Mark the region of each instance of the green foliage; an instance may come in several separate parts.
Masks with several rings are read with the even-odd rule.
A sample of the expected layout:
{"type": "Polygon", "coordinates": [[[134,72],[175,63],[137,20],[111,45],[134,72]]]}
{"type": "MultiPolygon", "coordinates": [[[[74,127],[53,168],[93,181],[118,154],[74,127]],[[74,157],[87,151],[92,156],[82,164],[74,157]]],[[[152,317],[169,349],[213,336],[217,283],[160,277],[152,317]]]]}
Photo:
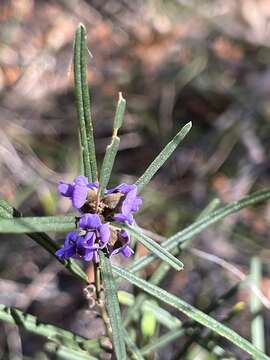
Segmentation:
{"type": "Polygon", "coordinates": [[[153,240],[144,234],[142,232],[137,226],[123,225],[118,225],[121,227],[125,228],[133,237],[139,241],[154,254],[161,259],[167,263],[172,267],[177,270],[182,270],[184,266],[182,262],[176,258],[169,252],[153,240]]]}
{"type": "Polygon", "coordinates": [[[148,184],[152,178],[156,173],[163,165],[166,161],[172,154],[191,129],[193,123],[189,122],[182,128],[160,153],[149,166],[141,177],[137,180],[135,184],[138,186],[138,191],[141,191],[144,187],[144,186],[148,184]]]}
{"type": "Polygon", "coordinates": [[[57,359],[70,360],[79,360],[77,359],[84,360],[97,360],[98,358],[90,355],[86,352],[81,350],[77,351],[68,347],[62,345],[58,345],[50,342],[45,345],[46,350],[51,353],[58,357],[57,358],[57,359]]]}
{"type": "MultiPolygon", "coordinates": [[[[167,274],[171,267],[177,270],[183,269],[183,263],[176,258],[187,245],[191,239],[209,226],[242,209],[270,199],[270,189],[266,189],[247,196],[240,200],[214,211],[219,204],[218,200],[213,201],[195,222],[159,244],[144,234],[138,225],[118,225],[128,231],[130,235],[150,250],[149,254],[131,262],[127,270],[111,264],[111,260],[100,250],[100,264],[95,266],[95,278],[96,304],[107,332],[106,340],[111,338],[116,359],[123,360],[130,358],[141,360],[147,355],[167,345],[172,341],[183,335],[187,336],[189,343],[197,342],[200,346],[204,346],[209,350],[200,334],[203,326],[209,329],[207,340],[215,341],[220,336],[225,338],[256,359],[270,360],[264,352],[264,333],[262,319],[257,315],[252,322],[252,336],[254,344],[252,344],[227,326],[207,314],[219,306],[237,290],[238,286],[209,306],[204,312],[198,309],[157,286],[167,274]],[[122,292],[117,293],[117,288],[114,276],[121,277],[141,290],[138,296],[122,292]],[[159,268],[153,273],[148,282],[134,274],[158,258],[162,260],[159,268]],[[151,341],[140,350],[132,336],[133,325],[137,326],[141,320],[141,332],[146,339],[151,341]],[[175,308],[188,317],[189,321],[183,322],[162,308],[152,297],[175,308]],[[158,322],[171,330],[154,341],[151,340],[158,328],[158,322]],[[130,307],[123,322],[120,309],[119,298],[121,303],[130,307]],[[192,328],[192,333],[188,334],[186,330],[192,328]]],[[[113,125],[112,139],[106,150],[99,177],[98,177],[87,75],[87,59],[86,30],[80,23],[76,32],[74,48],[74,71],[75,89],[79,127],[79,135],[83,174],[91,181],[99,180],[100,184],[99,197],[103,194],[109,182],[114,162],[120,142],[118,131],[122,124],[126,103],[120,93],[113,125]]],[[[33,316],[0,304],[0,320],[20,326],[32,333],[43,336],[47,340],[46,349],[58,358],[69,359],[90,359],[100,358],[100,354],[103,350],[101,344],[102,339],[89,340],[53,325],[43,323],[33,316]]],[[[75,216],[24,217],[5,201],[0,201],[0,233],[18,234],[23,232],[54,257],[58,246],[46,232],[65,232],[75,228],[75,216]]],[[[183,127],[178,133],[165,147],[137,181],[138,190],[141,191],[171,155],[191,129],[191,122],[183,127]]],[[[83,270],[73,261],[61,260],[56,257],[69,272],[85,284],[89,281],[83,270]]],[[[252,279],[259,287],[261,274],[259,260],[253,259],[251,270],[252,279]]],[[[258,312],[261,308],[256,298],[251,298],[251,312],[258,312]]],[[[227,316],[227,320],[236,312],[232,310],[227,316]]]]}
{"type": "Polygon", "coordinates": [[[138,277],[132,273],[126,270],[120,268],[114,265],[113,270],[115,274],[120,276],[124,279],[130,282],[144,291],[171,306],[177,309],[186,315],[190,318],[201,324],[205,326],[211,330],[224,337],[236,345],[243,350],[251,355],[256,359],[260,359],[265,360],[269,359],[269,358],[245,339],[240,336],[235,332],[226,326],[217,321],[206,314],[182,300],[160,288],[138,277]]]}
{"type": "Polygon", "coordinates": [[[87,356],[85,359],[93,359],[93,357],[89,357],[89,353],[98,354],[100,351],[100,339],[90,340],[77,335],[71,332],[55,326],[42,322],[32,315],[21,311],[15,308],[5,306],[5,305],[0,304],[0,320],[13,324],[17,325],[34,334],[45,337],[48,340],[54,343],[56,347],[61,346],[67,346],[70,350],[72,349],[73,353],[80,357],[82,349],[85,352],[87,356]]]}
{"type": "MultiPolygon", "coordinates": [[[[185,242],[186,242],[209,226],[218,221],[221,220],[229,215],[237,212],[246,207],[260,203],[269,199],[270,197],[270,189],[264,189],[266,190],[259,191],[247,196],[240,200],[227,205],[221,208],[207,216],[195,222],[183,230],[179,231],[179,232],[172,236],[162,243],[163,248],[167,250],[172,250],[178,247],[183,248],[185,242]]],[[[135,261],[129,268],[130,271],[136,272],[140,270],[146,266],[156,258],[155,254],[149,254],[135,261]]]]}
{"type": "Polygon", "coordinates": [[[101,252],[100,254],[100,258],[101,274],[104,286],[105,298],[106,303],[111,323],[112,336],[114,347],[115,352],[118,360],[119,359],[127,360],[122,323],[119,302],[117,297],[117,293],[114,279],[113,277],[111,264],[109,259],[101,252]]]}
{"type": "Polygon", "coordinates": [[[75,91],[77,108],[77,112],[79,120],[79,130],[80,146],[85,176],[87,176],[90,182],[97,181],[97,167],[95,153],[94,137],[90,105],[90,100],[87,76],[87,62],[88,52],[86,42],[86,29],[81,23],[77,29],[75,37],[74,50],[74,73],[75,91]]]}
{"type": "Polygon", "coordinates": [[[113,126],[113,132],[111,142],[107,147],[102,165],[100,175],[100,195],[102,196],[106,187],[107,187],[111,174],[114,163],[115,158],[119,147],[120,142],[120,138],[117,136],[119,128],[122,126],[124,114],[125,110],[126,102],[121,93],[120,92],[113,126]]]}
{"type": "Polygon", "coordinates": [[[135,343],[129,335],[127,331],[124,328],[123,331],[126,344],[130,354],[133,360],[144,360],[144,358],[141,352],[138,348],[135,343]]]}
{"type": "Polygon", "coordinates": [[[74,229],[75,223],[74,216],[50,216],[46,217],[25,217],[13,219],[9,219],[3,218],[0,221],[0,233],[24,233],[49,232],[65,232],[74,229]]]}

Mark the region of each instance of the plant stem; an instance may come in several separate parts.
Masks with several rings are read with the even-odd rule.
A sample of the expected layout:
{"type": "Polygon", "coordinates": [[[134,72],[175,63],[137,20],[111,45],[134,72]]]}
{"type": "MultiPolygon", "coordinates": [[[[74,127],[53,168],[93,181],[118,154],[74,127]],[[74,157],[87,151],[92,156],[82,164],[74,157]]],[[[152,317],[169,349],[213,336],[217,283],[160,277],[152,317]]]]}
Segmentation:
{"type": "Polygon", "coordinates": [[[102,283],[101,274],[100,263],[94,263],[94,274],[96,293],[96,302],[99,313],[104,323],[106,334],[111,341],[112,341],[112,331],[110,322],[108,314],[105,306],[105,302],[103,298],[103,287],[102,283]]]}

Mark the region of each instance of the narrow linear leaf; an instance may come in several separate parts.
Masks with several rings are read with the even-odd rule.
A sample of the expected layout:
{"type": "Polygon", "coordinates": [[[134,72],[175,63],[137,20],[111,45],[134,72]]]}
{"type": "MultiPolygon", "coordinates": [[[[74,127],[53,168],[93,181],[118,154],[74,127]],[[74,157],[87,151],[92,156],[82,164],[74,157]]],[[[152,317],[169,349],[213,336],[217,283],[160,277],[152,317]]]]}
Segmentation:
{"type": "MultiPolygon", "coordinates": [[[[173,250],[179,246],[183,248],[185,242],[201,232],[207,227],[231,214],[235,213],[246,207],[257,204],[264,201],[268,200],[270,197],[270,189],[264,189],[266,190],[259,191],[245,197],[240,200],[227,205],[221,208],[200,220],[195,222],[186,228],[180,231],[160,244],[165,249],[169,251],[173,250]]],[[[130,271],[135,272],[139,271],[153,261],[157,256],[153,253],[142,257],[134,262],[129,268],[130,271]]]]}
{"type": "Polygon", "coordinates": [[[214,198],[214,199],[210,201],[208,205],[202,210],[196,219],[196,220],[200,220],[214,212],[220,205],[220,200],[218,198],[214,198]]]}
{"type": "Polygon", "coordinates": [[[122,126],[124,115],[126,104],[126,100],[122,97],[122,93],[120,91],[113,125],[113,132],[110,146],[107,146],[105,154],[100,173],[100,195],[103,196],[105,188],[107,187],[110,178],[114,163],[117,152],[119,147],[120,141],[119,137],[117,136],[119,128],[122,126]]]}
{"type": "MultiPolygon", "coordinates": [[[[169,268],[167,264],[163,262],[162,262],[156,270],[154,271],[149,280],[152,284],[157,285],[164,279],[169,270],[169,268]]],[[[213,199],[202,211],[197,218],[199,220],[213,212],[219,205],[220,203],[221,202],[217,199],[213,199]]],[[[181,249],[177,248],[176,248],[172,250],[173,255],[177,255],[181,253],[181,249]]]]}
{"type": "Polygon", "coordinates": [[[74,350],[62,345],[58,345],[54,343],[46,343],[45,346],[46,350],[51,353],[59,359],[68,360],[79,360],[77,359],[84,360],[98,360],[98,358],[92,356],[86,352],[81,350],[74,350]]]}
{"type": "Polygon", "coordinates": [[[97,354],[99,350],[100,352],[99,340],[89,340],[85,338],[68,331],[56,326],[46,323],[42,322],[36,317],[30,314],[21,311],[17,309],[12,307],[8,307],[4,305],[0,304],[0,320],[6,322],[22,327],[26,330],[37,335],[43,336],[49,340],[54,342],[59,345],[67,345],[76,349],[80,349],[81,348],[88,351],[92,351],[97,354]]]}
{"type": "Polygon", "coordinates": [[[173,341],[182,336],[185,334],[185,329],[179,328],[178,329],[174,329],[161,336],[156,340],[153,342],[152,342],[141,349],[141,353],[144,355],[149,355],[149,354],[158,350],[166,346],[173,341]]]}
{"type": "Polygon", "coordinates": [[[82,91],[84,111],[84,115],[86,131],[87,142],[90,159],[91,170],[92,176],[92,180],[95,181],[97,180],[97,167],[95,151],[95,145],[93,127],[91,114],[90,99],[88,83],[87,66],[88,55],[88,51],[86,41],[86,29],[81,23],[79,26],[81,29],[82,34],[81,43],[81,71],[82,91]]]}
{"type": "MultiPolygon", "coordinates": [[[[188,320],[181,323],[181,329],[177,328],[172,328],[170,331],[159,338],[156,341],[145,346],[141,351],[144,355],[157,350],[169,344],[170,342],[175,340],[188,333],[188,339],[184,345],[183,344],[182,353],[184,353],[186,348],[198,339],[198,334],[201,334],[202,330],[201,331],[202,325],[196,323],[195,321],[188,320]],[[192,334],[190,331],[192,328],[192,334]]],[[[223,305],[225,301],[231,298],[236,294],[240,287],[241,281],[233,286],[228,290],[212,301],[203,311],[203,312],[208,314],[219,308],[223,305]]]]}
{"type": "Polygon", "coordinates": [[[103,196],[105,188],[107,187],[111,174],[115,159],[117,152],[119,147],[120,141],[119,137],[113,135],[111,144],[107,146],[105,154],[100,173],[100,192],[101,196],[103,196]]]}
{"type": "Polygon", "coordinates": [[[177,270],[182,270],[184,266],[182,262],[175,257],[169,252],[153,240],[141,232],[139,228],[134,226],[126,225],[128,224],[124,224],[120,226],[124,228],[131,234],[129,235],[131,235],[140,242],[154,254],[161,259],[167,263],[172,267],[177,270]]]}
{"type": "MultiPolygon", "coordinates": [[[[71,259],[67,260],[62,260],[54,254],[59,247],[46,233],[42,232],[37,232],[35,233],[26,233],[26,235],[40,245],[57,259],[61,264],[65,266],[67,270],[81,280],[87,283],[88,281],[87,275],[85,273],[81,268],[75,261],[71,259]]],[[[0,217],[7,219],[11,219],[14,217],[20,217],[23,215],[19,211],[14,208],[9,204],[3,200],[0,200],[0,217]]],[[[73,220],[74,222],[74,217],[73,220]]],[[[1,218],[0,221],[1,223],[1,218]]]]}
{"type": "Polygon", "coordinates": [[[140,351],[125,329],[123,329],[125,340],[127,347],[131,355],[133,360],[144,360],[144,358],[140,351]]]}
{"type": "Polygon", "coordinates": [[[188,122],[177,134],[165,147],[149,166],[141,177],[137,180],[135,184],[138,186],[138,192],[140,192],[146,184],[148,184],[152,178],[160,168],[166,161],[171,155],[188,133],[192,126],[192,122],[188,122]]]}
{"type": "Polygon", "coordinates": [[[87,57],[86,30],[84,25],[80,24],[76,31],[74,49],[74,76],[77,110],[79,121],[80,143],[84,168],[84,175],[87,176],[90,182],[97,180],[97,168],[95,152],[95,147],[93,129],[90,106],[90,99],[88,86],[87,69],[87,57]]]}
{"type": "Polygon", "coordinates": [[[190,318],[210,329],[221,336],[224,337],[243,350],[248,353],[256,359],[261,360],[269,360],[269,357],[256,348],[248,341],[240,336],[234,331],[226,326],[225,326],[201,311],[197,309],[191,305],[173,295],[158,287],[154,285],[149,283],[130,272],[113,265],[113,272],[129,282],[143,290],[149,294],[155,297],[161,301],[175,308],[176,308],[190,318]]]}
{"type": "MultiPolygon", "coordinates": [[[[179,328],[181,325],[181,321],[166,310],[162,308],[157,304],[151,301],[147,300],[147,294],[143,293],[136,297],[132,294],[128,293],[124,291],[118,291],[118,298],[120,303],[129,307],[130,309],[135,311],[134,305],[137,304],[137,300],[140,295],[144,296],[141,303],[140,301],[140,311],[143,312],[151,310],[159,323],[171,330],[172,329],[179,328]]],[[[123,322],[123,323],[125,327],[125,322],[123,322]]]]}
{"type": "Polygon", "coordinates": [[[123,97],[121,92],[120,91],[115,115],[114,119],[113,128],[118,130],[119,129],[121,128],[123,122],[126,105],[126,101],[123,97]]]}
{"type": "MultiPolygon", "coordinates": [[[[136,298],[135,302],[134,303],[133,308],[129,308],[125,315],[124,321],[124,325],[127,326],[133,318],[135,318],[137,314],[136,313],[141,309],[143,302],[147,299],[147,295],[145,294],[139,294],[136,298]]],[[[149,282],[155,285],[158,285],[165,277],[170,269],[170,267],[166,262],[162,261],[155,271],[154,271],[149,280],[149,282]]],[[[202,211],[196,219],[200,219],[208,215],[215,210],[218,205],[219,207],[220,201],[217,199],[213,199],[202,211]]],[[[180,252],[181,254],[181,249],[176,248],[172,252],[173,255],[179,255],[180,252]]]]}
{"type": "MultiPolygon", "coordinates": [[[[263,315],[259,313],[262,309],[262,305],[260,300],[256,294],[252,291],[250,294],[250,308],[251,312],[254,317],[251,323],[251,333],[252,341],[255,346],[262,351],[265,351],[265,345],[264,324],[263,315]]],[[[261,286],[262,268],[262,264],[260,258],[254,256],[251,260],[251,270],[250,279],[254,285],[258,288],[262,287],[261,286]]]]}
{"type": "Polygon", "coordinates": [[[8,219],[6,218],[0,218],[0,233],[31,233],[48,231],[57,232],[64,232],[69,231],[75,228],[75,220],[74,216],[50,216],[46,217],[25,217],[8,219]]]}
{"type": "Polygon", "coordinates": [[[89,181],[92,181],[92,173],[90,163],[90,157],[87,140],[85,121],[84,106],[83,101],[82,86],[81,71],[82,73],[81,66],[81,56],[82,58],[81,49],[82,38],[83,36],[82,32],[82,28],[83,27],[79,26],[76,31],[74,47],[74,76],[76,103],[77,112],[79,120],[79,136],[80,144],[81,156],[83,167],[83,171],[84,175],[88,177],[89,181]]]}
{"type": "Polygon", "coordinates": [[[123,329],[119,303],[118,301],[116,288],[111,265],[110,260],[100,251],[100,260],[101,274],[104,286],[106,304],[111,324],[112,330],[112,334],[114,349],[116,356],[117,360],[126,360],[127,358],[126,350],[125,346],[123,329]]]}

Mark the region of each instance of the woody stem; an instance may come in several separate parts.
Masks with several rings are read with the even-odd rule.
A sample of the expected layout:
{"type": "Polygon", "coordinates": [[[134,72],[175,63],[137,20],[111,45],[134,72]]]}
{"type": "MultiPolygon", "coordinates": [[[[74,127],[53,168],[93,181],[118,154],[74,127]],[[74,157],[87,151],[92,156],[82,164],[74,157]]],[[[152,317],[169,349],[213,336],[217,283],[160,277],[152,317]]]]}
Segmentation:
{"type": "Polygon", "coordinates": [[[102,298],[102,284],[101,277],[100,264],[98,263],[94,263],[94,273],[96,292],[97,302],[97,306],[99,310],[100,314],[101,317],[104,323],[106,331],[106,333],[110,340],[112,341],[112,331],[110,322],[108,314],[106,309],[104,300],[102,298]]]}

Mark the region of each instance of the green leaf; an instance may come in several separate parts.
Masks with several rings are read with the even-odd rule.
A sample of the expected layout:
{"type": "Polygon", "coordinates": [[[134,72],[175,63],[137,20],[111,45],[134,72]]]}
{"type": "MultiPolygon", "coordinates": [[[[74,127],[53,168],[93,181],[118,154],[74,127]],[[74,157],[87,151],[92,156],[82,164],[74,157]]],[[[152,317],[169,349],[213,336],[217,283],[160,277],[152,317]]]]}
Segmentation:
{"type": "Polygon", "coordinates": [[[54,343],[46,343],[45,346],[46,350],[56,356],[56,359],[71,360],[79,360],[77,359],[84,360],[98,360],[98,358],[90,355],[86,352],[81,350],[80,351],[68,348],[68,347],[62,345],[58,345],[54,343]]]}
{"type": "Polygon", "coordinates": [[[100,195],[103,196],[105,188],[106,188],[110,179],[111,174],[115,158],[116,155],[119,147],[120,141],[119,137],[117,136],[113,136],[112,138],[112,142],[107,147],[102,165],[100,172],[100,195]]]}
{"type": "Polygon", "coordinates": [[[167,346],[169,344],[173,341],[182,336],[185,334],[185,329],[179,328],[175,329],[174,329],[168,332],[154,341],[147,345],[141,349],[141,353],[144,355],[147,355],[158,350],[163,347],[167,346]]]}
{"type": "Polygon", "coordinates": [[[48,231],[55,232],[64,232],[72,230],[75,228],[75,216],[49,216],[47,217],[25,217],[9,219],[5,218],[0,218],[0,233],[31,233],[48,231]]]}
{"type": "Polygon", "coordinates": [[[123,329],[125,340],[127,347],[131,355],[133,360],[144,360],[144,358],[140,351],[137,347],[133,340],[131,338],[128,333],[125,329],[123,329]]]}
{"type": "Polygon", "coordinates": [[[141,232],[141,230],[136,226],[132,226],[125,224],[118,225],[127,230],[130,234],[132,236],[139,241],[154,254],[158,257],[163,260],[176,270],[182,270],[184,266],[182,262],[175,257],[163,247],[161,246],[153,240],[141,232]]]}
{"type": "Polygon", "coordinates": [[[108,184],[111,174],[115,159],[117,152],[119,147],[120,141],[119,137],[117,135],[118,131],[122,124],[125,110],[126,102],[122,96],[121,92],[120,92],[113,126],[113,131],[111,143],[107,147],[104,158],[100,173],[100,195],[103,196],[104,191],[108,184]]]}
{"type": "Polygon", "coordinates": [[[121,92],[119,92],[119,97],[116,110],[113,126],[113,128],[118,130],[119,129],[121,128],[123,122],[126,105],[126,101],[123,97],[121,92]]]}
{"type": "MultiPolygon", "coordinates": [[[[184,348],[182,352],[184,352],[187,346],[191,345],[198,340],[198,333],[201,334],[202,330],[201,331],[202,326],[198,324],[194,321],[186,320],[181,325],[181,329],[179,329],[180,324],[177,328],[171,328],[171,330],[162,336],[157,339],[156,341],[145,346],[141,351],[144,355],[157,350],[167,345],[172,341],[176,340],[184,335],[188,335],[187,343],[183,344],[184,348]]],[[[224,304],[226,300],[231,299],[236,294],[240,287],[241,281],[233,286],[228,290],[217,298],[211,301],[209,305],[203,311],[208,314],[214,311],[219,308],[224,304]]]]}
{"type": "MultiPolygon", "coordinates": [[[[252,341],[255,346],[262,351],[265,351],[265,343],[264,326],[264,322],[262,314],[260,313],[262,309],[262,305],[260,300],[257,295],[252,291],[250,294],[250,307],[251,313],[253,317],[251,324],[251,333],[252,341]]],[[[262,264],[260,258],[254,256],[251,260],[251,270],[250,279],[255,286],[260,290],[261,285],[262,271],[262,264]]]]}
{"type": "Polygon", "coordinates": [[[113,277],[111,264],[109,259],[100,251],[99,255],[100,257],[100,261],[101,275],[104,287],[106,304],[111,324],[112,330],[112,336],[114,348],[115,353],[118,360],[125,360],[127,359],[122,322],[120,310],[114,278],[113,277]]]}
{"type": "Polygon", "coordinates": [[[171,155],[188,133],[192,126],[192,122],[188,122],[176,135],[165,147],[149,166],[141,177],[137,180],[135,184],[138,186],[138,192],[140,192],[146,184],[148,184],[152,178],[160,168],[166,161],[171,155]]]}
{"type": "Polygon", "coordinates": [[[220,323],[206,314],[189,304],[173,295],[158,287],[154,285],[149,283],[130,272],[113,265],[113,272],[117,275],[121,277],[163,302],[175,308],[176,308],[190,318],[210,329],[221,336],[224,337],[243,350],[251,355],[256,359],[263,360],[269,360],[269,357],[264,354],[259,350],[253,346],[250,342],[240,336],[234,331],[220,323]]]}
{"type": "MultiPolygon", "coordinates": [[[[127,306],[132,310],[134,309],[134,305],[138,303],[138,307],[140,307],[140,311],[143,313],[151,310],[155,317],[158,322],[169,329],[173,329],[177,328],[181,325],[181,321],[176,317],[171,314],[166,310],[162,308],[157,304],[151,301],[147,300],[147,297],[145,293],[140,293],[135,299],[134,295],[124,291],[118,291],[118,298],[120,303],[127,306]],[[142,296],[142,302],[137,300],[142,296]]],[[[125,327],[125,320],[123,323],[125,327]]]]}
{"type": "Polygon", "coordinates": [[[71,347],[75,349],[79,352],[80,349],[87,351],[92,352],[96,354],[100,351],[99,340],[89,340],[83,337],[77,335],[71,332],[50,324],[42,322],[34,316],[30,314],[21,311],[15,308],[6,306],[1,304],[0,307],[0,320],[19,326],[30,332],[44,337],[53,342],[57,344],[71,347]]]}
{"type": "MultiPolygon", "coordinates": [[[[221,208],[207,216],[195,222],[183,230],[180,231],[165,241],[161,243],[162,247],[167,250],[170,251],[178,247],[179,246],[183,248],[185,242],[201,232],[207,227],[231,214],[240,211],[240,210],[249,206],[254,205],[267,200],[270,198],[270,189],[266,189],[261,191],[256,192],[239,200],[221,208]]],[[[142,257],[134,262],[129,268],[130,271],[135,272],[139,271],[153,261],[157,256],[153,253],[142,257]]]]}
{"type": "MultiPolygon", "coordinates": [[[[147,295],[145,294],[139,294],[136,298],[136,300],[132,308],[129,308],[125,315],[124,321],[124,325],[127,326],[130,322],[132,319],[136,317],[136,312],[138,312],[142,306],[143,302],[147,299],[147,295]]],[[[152,284],[158,285],[165,277],[170,269],[170,267],[166,262],[162,261],[160,265],[155,270],[151,276],[149,280],[152,284]]],[[[198,219],[199,219],[210,214],[210,213],[214,211],[219,204],[220,203],[218,199],[213,199],[203,210],[198,217],[198,219]]],[[[177,255],[182,251],[179,249],[174,249],[172,252],[173,255],[177,255]]]]}
{"type": "MultiPolygon", "coordinates": [[[[30,233],[29,232],[25,234],[32,239],[46,250],[51,254],[62,264],[66,267],[66,269],[81,280],[87,283],[88,281],[87,275],[85,273],[80,267],[80,266],[76,264],[74,260],[71,259],[67,260],[62,260],[54,254],[59,247],[46,233],[42,232],[30,233]]],[[[5,219],[11,219],[14,217],[20,217],[23,215],[19,211],[14,208],[5,201],[0,199],[0,216],[5,219]]],[[[72,221],[74,222],[74,217],[69,217],[73,219],[72,221]]],[[[2,219],[0,217],[0,223],[1,223],[2,219]]]]}
{"type": "Polygon", "coordinates": [[[95,152],[95,147],[93,129],[90,106],[90,100],[87,75],[87,60],[88,52],[86,42],[86,30],[84,25],[80,24],[76,31],[74,49],[74,72],[75,90],[77,110],[79,121],[80,144],[84,168],[84,175],[88,177],[89,181],[92,182],[97,180],[97,166],[95,152]]]}
{"type": "Polygon", "coordinates": [[[105,154],[100,173],[100,196],[102,197],[104,193],[104,191],[108,184],[112,170],[117,152],[119,147],[120,141],[119,137],[113,135],[112,140],[110,145],[108,145],[105,154]]]}

